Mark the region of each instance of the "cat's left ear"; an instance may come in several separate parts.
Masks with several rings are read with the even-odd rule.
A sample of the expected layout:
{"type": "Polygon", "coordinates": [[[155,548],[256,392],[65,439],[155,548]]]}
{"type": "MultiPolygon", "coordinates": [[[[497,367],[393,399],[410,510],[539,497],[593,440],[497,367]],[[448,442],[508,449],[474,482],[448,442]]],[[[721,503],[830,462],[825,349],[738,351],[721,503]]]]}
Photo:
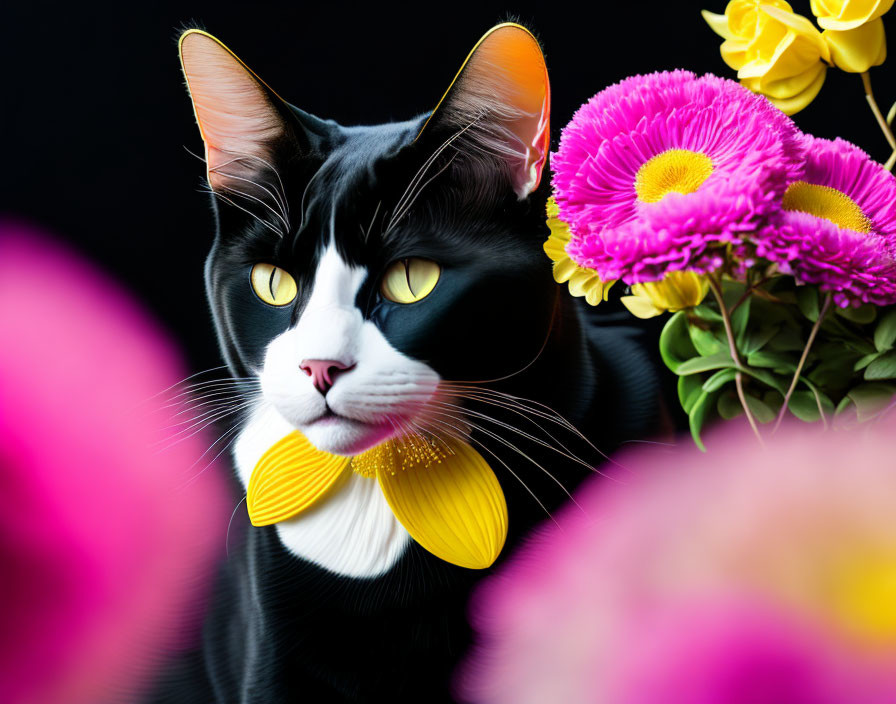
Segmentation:
{"type": "Polygon", "coordinates": [[[259,172],[264,172],[274,161],[275,145],[285,140],[295,140],[296,134],[286,103],[218,39],[200,30],[192,29],[182,33],[178,44],[181,63],[197,121],[205,145],[208,182],[214,191],[227,191],[232,188],[244,192],[253,184],[259,172]]]}
{"type": "Polygon", "coordinates": [[[462,143],[468,139],[477,148],[504,162],[508,168],[513,188],[519,199],[523,199],[538,187],[549,148],[550,85],[543,54],[537,40],[526,28],[514,23],[503,23],[492,28],[475,45],[439,103],[417,136],[416,141],[432,131],[441,134],[457,134],[462,143]]]}

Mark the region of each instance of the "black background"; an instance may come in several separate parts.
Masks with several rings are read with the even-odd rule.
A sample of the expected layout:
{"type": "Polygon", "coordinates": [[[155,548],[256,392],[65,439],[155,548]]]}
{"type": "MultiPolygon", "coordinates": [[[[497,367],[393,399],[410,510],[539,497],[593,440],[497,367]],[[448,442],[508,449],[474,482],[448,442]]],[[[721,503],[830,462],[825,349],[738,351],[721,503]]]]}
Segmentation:
{"type": "MultiPolygon", "coordinates": [[[[178,63],[176,40],[180,28],[197,25],[216,35],[288,101],[316,115],[352,125],[409,118],[434,107],[472,46],[491,25],[514,17],[535,31],[542,43],[552,81],[552,144],[576,108],[599,89],[628,75],[677,67],[734,77],[719,56],[720,39],[705,25],[698,10],[725,11],[723,0],[700,2],[591,2],[578,9],[563,3],[426,3],[400,8],[380,3],[175,3],[150,6],[65,4],[8,4],[0,21],[2,141],[0,212],[41,225],[98,263],[133,292],[181,342],[194,370],[220,364],[204,294],[201,268],[214,231],[208,197],[199,190],[204,166],[185,150],[203,151],[178,63]]],[[[795,118],[802,129],[819,136],[848,138],[883,161],[887,146],[863,98],[860,77],[831,69],[819,99],[795,118]]],[[[896,96],[892,65],[871,71],[884,112],[896,96]]],[[[796,2],[793,9],[809,16],[808,2],[796,2]]],[[[892,36],[896,29],[892,16],[885,20],[892,36]]]]}

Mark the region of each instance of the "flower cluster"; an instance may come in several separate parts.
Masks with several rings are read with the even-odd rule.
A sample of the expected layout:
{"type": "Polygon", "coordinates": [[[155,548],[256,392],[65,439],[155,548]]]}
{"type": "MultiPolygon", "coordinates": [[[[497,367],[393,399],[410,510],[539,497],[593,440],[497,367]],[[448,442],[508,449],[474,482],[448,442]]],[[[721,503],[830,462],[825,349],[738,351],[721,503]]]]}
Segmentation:
{"type": "Polygon", "coordinates": [[[831,292],[840,307],[870,302],[880,305],[896,302],[896,179],[860,149],[839,139],[834,142],[802,135],[791,120],[762,97],[727,79],[678,71],[631,77],[600,92],[579,109],[563,132],[552,163],[557,219],[568,227],[568,239],[563,250],[572,260],[566,265],[554,239],[552,250],[558,273],[585,281],[611,282],[620,279],[627,285],[661,281],[674,272],[725,273],[754,265],[757,257],[777,265],[780,271],[831,292]]]}
{"type": "MultiPolygon", "coordinates": [[[[806,421],[856,415],[867,421],[896,391],[896,311],[877,313],[876,307],[896,305],[896,178],[859,148],[841,139],[827,140],[801,133],[792,120],[763,96],[734,81],[680,70],[631,77],[598,93],[578,110],[563,131],[552,161],[554,195],[548,206],[551,235],[544,248],[554,263],[554,278],[593,306],[607,300],[610,287],[619,280],[631,290],[619,300],[634,315],[643,319],[672,312],[659,341],[665,365],[679,376],[679,396],[698,446],[701,426],[713,413],[729,419],[742,414],[760,437],[759,425],[777,419],[776,428],[788,411],[806,421]]],[[[732,32],[777,32],[770,18],[790,10],[779,5],[732,2],[728,20],[732,32]]],[[[752,70],[769,57],[750,43],[738,61],[752,70]]],[[[810,71],[798,79],[802,84],[814,80],[810,71]]],[[[780,75],[771,70],[759,81],[780,75]]]]}

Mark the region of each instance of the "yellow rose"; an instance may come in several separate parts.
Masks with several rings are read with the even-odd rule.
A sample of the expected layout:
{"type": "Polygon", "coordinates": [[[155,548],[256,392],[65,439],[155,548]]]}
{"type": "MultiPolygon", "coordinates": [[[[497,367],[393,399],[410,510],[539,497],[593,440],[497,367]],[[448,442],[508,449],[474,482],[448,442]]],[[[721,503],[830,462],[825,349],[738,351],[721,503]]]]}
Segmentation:
{"type": "Polygon", "coordinates": [[[811,5],[812,12],[817,16],[819,25],[826,30],[821,34],[829,46],[833,63],[844,71],[859,73],[867,71],[871,66],[880,65],[886,59],[886,42],[882,16],[893,7],[894,0],[812,0],[811,5]]]}
{"type": "Polygon", "coordinates": [[[843,31],[857,28],[879,18],[893,6],[895,0],[811,0],[811,10],[818,19],[818,24],[823,28],[828,30],[843,31]]]}
{"type": "Polygon", "coordinates": [[[821,34],[808,19],[793,12],[791,6],[783,0],[731,0],[723,16],[703,11],[703,17],[714,31],[725,39],[721,49],[722,59],[737,72],[742,84],[755,92],[765,95],[786,114],[791,115],[806,107],[817,95],[824,81],[827,67],[826,62],[830,63],[830,51],[821,34]]]}

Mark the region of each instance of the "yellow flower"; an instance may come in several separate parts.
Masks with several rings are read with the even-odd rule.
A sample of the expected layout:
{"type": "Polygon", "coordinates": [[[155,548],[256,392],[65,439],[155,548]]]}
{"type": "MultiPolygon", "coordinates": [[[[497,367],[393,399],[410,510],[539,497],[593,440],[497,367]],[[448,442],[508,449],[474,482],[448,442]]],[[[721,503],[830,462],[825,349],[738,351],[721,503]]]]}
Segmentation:
{"type": "Polygon", "coordinates": [[[755,92],[765,95],[786,114],[791,115],[805,108],[817,95],[824,81],[831,53],[821,34],[808,19],[793,12],[791,6],[783,0],[731,0],[723,16],[703,10],[703,17],[714,31],[726,40],[721,47],[722,58],[737,74],[743,85],[755,92]]]}
{"type": "Polygon", "coordinates": [[[811,9],[818,19],[818,24],[826,30],[822,34],[830,49],[833,63],[844,71],[860,73],[867,71],[871,66],[880,65],[886,59],[886,40],[882,17],[893,5],[894,0],[812,0],[811,9]]]}
{"type": "Polygon", "coordinates": [[[413,437],[391,439],[355,457],[338,456],[318,450],[300,432],[294,431],[270,447],[256,465],[250,478],[247,494],[247,505],[252,525],[264,526],[291,519],[318,503],[350,471],[377,482],[395,516],[417,543],[436,556],[461,567],[482,569],[492,565],[502,550],[507,534],[508,518],[505,497],[496,476],[480,454],[465,442],[452,438],[428,441],[413,437]]]}
{"type": "Polygon", "coordinates": [[[812,12],[818,19],[818,23],[822,28],[841,31],[854,29],[879,18],[893,7],[894,0],[811,0],[810,4],[812,12]]]}
{"type": "Polygon", "coordinates": [[[672,312],[698,305],[704,300],[709,288],[708,277],[689,271],[672,271],[660,281],[631,285],[631,296],[622,296],[621,301],[632,314],[643,319],[654,317],[667,311],[672,312]]]}
{"type": "Polygon", "coordinates": [[[547,202],[547,224],[551,233],[548,239],[543,246],[545,252],[553,262],[553,275],[558,284],[568,282],[570,294],[576,297],[584,297],[589,304],[595,306],[608,299],[608,293],[615,281],[603,282],[595,271],[578,265],[570,258],[565,249],[570,239],[569,225],[559,218],[559,211],[555,200],[552,196],[547,202]]]}

